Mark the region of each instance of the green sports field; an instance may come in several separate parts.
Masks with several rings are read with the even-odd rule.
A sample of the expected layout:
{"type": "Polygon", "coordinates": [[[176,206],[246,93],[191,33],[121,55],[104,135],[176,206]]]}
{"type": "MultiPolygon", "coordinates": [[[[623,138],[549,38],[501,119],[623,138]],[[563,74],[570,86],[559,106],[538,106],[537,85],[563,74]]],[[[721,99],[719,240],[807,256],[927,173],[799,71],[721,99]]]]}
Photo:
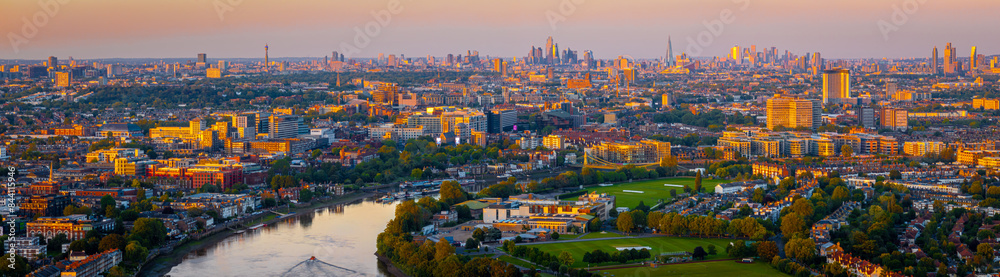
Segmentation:
{"type": "Polygon", "coordinates": [[[769,265],[762,262],[758,262],[750,264],[745,264],[727,260],[723,261],[685,264],[663,265],[656,268],[646,267],[596,271],[592,272],[602,276],[628,277],[651,276],[675,276],[698,277],[702,276],[709,277],[721,276],[744,277],[769,276],[790,276],[773,268],[769,265]]]}
{"type": "Polygon", "coordinates": [[[646,237],[642,238],[627,238],[591,241],[572,241],[557,243],[531,245],[527,245],[554,255],[558,255],[565,250],[573,255],[575,262],[572,267],[587,267],[588,265],[582,261],[584,253],[599,249],[605,252],[611,253],[617,251],[616,247],[642,246],[647,246],[651,248],[651,253],[655,256],[662,253],[683,251],[692,252],[696,246],[701,246],[707,250],[707,246],[711,244],[716,246],[718,254],[714,256],[710,255],[707,259],[718,259],[727,258],[724,253],[727,245],[734,240],[724,239],[710,239],[688,238],[666,237],[646,237]]]}
{"type": "MultiPolygon", "coordinates": [[[[646,206],[652,206],[660,199],[667,201],[671,200],[670,191],[675,188],[678,194],[683,194],[683,185],[687,184],[690,188],[694,189],[695,178],[691,177],[675,177],[671,178],[666,178],[633,182],[618,183],[612,186],[602,187],[598,186],[585,189],[590,192],[607,193],[616,196],[616,207],[622,207],[635,208],[642,200],[646,206]],[[668,184],[677,186],[665,186],[668,184]]],[[[712,191],[717,184],[730,182],[732,181],[715,179],[716,180],[702,179],[702,192],[712,191]]],[[[564,198],[563,200],[570,200],[577,199],[578,196],[564,198]]]]}

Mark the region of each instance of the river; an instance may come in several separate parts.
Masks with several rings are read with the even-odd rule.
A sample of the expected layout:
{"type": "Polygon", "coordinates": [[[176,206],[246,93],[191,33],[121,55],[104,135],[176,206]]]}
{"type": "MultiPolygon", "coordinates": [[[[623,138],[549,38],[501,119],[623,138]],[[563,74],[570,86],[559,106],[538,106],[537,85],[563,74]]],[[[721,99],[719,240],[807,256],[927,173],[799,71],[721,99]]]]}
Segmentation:
{"type": "Polygon", "coordinates": [[[171,269],[166,275],[171,277],[205,276],[217,277],[234,276],[390,276],[374,255],[377,235],[384,230],[386,223],[393,218],[396,203],[384,204],[368,200],[349,203],[302,213],[271,225],[231,236],[217,243],[186,255],[181,263],[171,269]],[[306,261],[314,256],[318,261],[313,262],[306,261]]]}

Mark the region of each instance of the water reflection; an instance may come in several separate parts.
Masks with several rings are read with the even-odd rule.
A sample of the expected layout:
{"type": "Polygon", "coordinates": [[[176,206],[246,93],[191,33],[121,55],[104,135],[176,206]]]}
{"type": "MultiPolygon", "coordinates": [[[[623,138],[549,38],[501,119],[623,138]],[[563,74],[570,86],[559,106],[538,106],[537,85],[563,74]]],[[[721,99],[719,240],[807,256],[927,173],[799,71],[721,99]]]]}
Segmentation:
{"type": "MultiPolygon", "coordinates": [[[[194,276],[280,276],[313,256],[318,260],[352,271],[364,276],[391,276],[374,256],[377,234],[385,229],[385,224],[393,217],[395,203],[385,204],[368,201],[359,201],[353,203],[309,211],[289,217],[275,224],[231,236],[216,244],[191,253],[185,257],[183,262],[171,270],[168,275],[173,277],[194,276]]],[[[312,272],[324,272],[322,267],[299,267],[308,269],[312,272]]],[[[334,269],[327,272],[339,272],[334,269]]]]}

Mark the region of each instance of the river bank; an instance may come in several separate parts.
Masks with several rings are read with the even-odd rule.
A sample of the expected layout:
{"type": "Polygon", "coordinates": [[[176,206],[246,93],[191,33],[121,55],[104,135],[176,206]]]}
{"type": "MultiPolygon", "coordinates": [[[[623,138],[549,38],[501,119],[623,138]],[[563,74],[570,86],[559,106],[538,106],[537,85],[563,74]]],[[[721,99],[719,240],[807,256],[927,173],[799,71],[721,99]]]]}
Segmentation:
{"type": "MultiPolygon", "coordinates": [[[[175,266],[183,262],[185,256],[191,253],[216,244],[235,234],[235,232],[227,229],[198,240],[189,241],[177,247],[169,253],[160,255],[148,263],[140,269],[136,276],[148,276],[153,277],[164,276],[175,266]]],[[[282,209],[278,209],[279,212],[288,211],[295,212],[297,216],[316,209],[342,204],[352,203],[376,195],[375,193],[355,193],[321,202],[315,202],[308,206],[300,207],[293,207],[287,210],[282,209]]],[[[272,224],[285,218],[275,217],[271,219],[260,223],[265,224],[272,224]]]]}

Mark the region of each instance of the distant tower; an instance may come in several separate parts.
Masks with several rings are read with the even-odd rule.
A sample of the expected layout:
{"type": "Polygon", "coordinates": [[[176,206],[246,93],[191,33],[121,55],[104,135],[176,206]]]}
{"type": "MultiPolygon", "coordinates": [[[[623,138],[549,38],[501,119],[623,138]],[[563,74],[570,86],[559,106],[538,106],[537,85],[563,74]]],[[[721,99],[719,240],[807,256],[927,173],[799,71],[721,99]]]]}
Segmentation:
{"type": "Polygon", "coordinates": [[[672,51],[672,44],[670,36],[668,36],[668,47],[666,55],[667,55],[664,61],[665,62],[665,66],[670,67],[674,66],[675,61],[674,60],[675,58],[672,51]]]}
{"type": "Polygon", "coordinates": [[[337,86],[340,87],[341,85],[341,83],[340,74],[338,70],[337,75],[337,86]]]}
{"type": "Polygon", "coordinates": [[[265,48],[265,59],[264,63],[265,71],[267,71],[269,66],[268,48],[268,46],[266,43],[265,48]]]}
{"type": "Polygon", "coordinates": [[[977,59],[977,51],[976,46],[973,46],[971,49],[970,60],[970,67],[969,65],[970,70],[972,70],[976,69],[979,62],[977,59]]]}
{"type": "Polygon", "coordinates": [[[934,46],[932,53],[931,69],[931,73],[933,74],[937,74],[939,66],[938,61],[938,50],[936,46],[934,46]]]}

